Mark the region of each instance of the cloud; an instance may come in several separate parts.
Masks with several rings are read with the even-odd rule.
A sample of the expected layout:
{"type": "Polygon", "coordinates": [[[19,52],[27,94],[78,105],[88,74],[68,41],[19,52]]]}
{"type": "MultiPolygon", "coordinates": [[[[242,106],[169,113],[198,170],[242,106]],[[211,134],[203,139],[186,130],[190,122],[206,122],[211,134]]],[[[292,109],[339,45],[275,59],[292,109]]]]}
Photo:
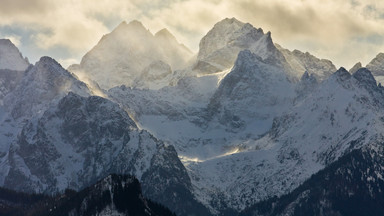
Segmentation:
{"type": "Polygon", "coordinates": [[[0,12],[1,16],[22,16],[31,14],[35,14],[44,13],[48,11],[49,11],[51,7],[52,9],[53,3],[52,1],[42,0],[30,0],[26,1],[22,0],[2,0],[1,3],[0,12]]]}
{"type": "MultiPolygon", "coordinates": [[[[258,0],[239,0],[235,1],[225,0],[116,0],[112,1],[108,0],[82,0],[78,1],[68,0],[57,1],[45,0],[2,0],[0,10],[0,27],[6,26],[10,27],[15,26],[33,30],[38,33],[27,35],[20,35],[10,32],[3,36],[13,36],[16,43],[20,42],[23,47],[25,38],[29,38],[35,45],[36,49],[45,50],[49,53],[56,53],[51,50],[68,49],[64,52],[76,57],[83,55],[95,45],[102,35],[108,33],[123,20],[129,21],[135,19],[141,20],[153,33],[165,27],[169,29],[179,40],[196,51],[201,37],[217,22],[226,17],[235,17],[245,22],[249,22],[256,27],[261,27],[266,31],[271,31],[274,41],[290,49],[297,48],[334,61],[339,65],[351,65],[357,61],[368,61],[380,51],[384,51],[384,47],[381,43],[384,37],[384,2],[375,0],[272,0],[268,1],[258,0]],[[360,52],[352,52],[356,48],[360,52]]],[[[68,56],[58,56],[64,51],[60,51],[55,58],[68,60],[68,56]]]]}

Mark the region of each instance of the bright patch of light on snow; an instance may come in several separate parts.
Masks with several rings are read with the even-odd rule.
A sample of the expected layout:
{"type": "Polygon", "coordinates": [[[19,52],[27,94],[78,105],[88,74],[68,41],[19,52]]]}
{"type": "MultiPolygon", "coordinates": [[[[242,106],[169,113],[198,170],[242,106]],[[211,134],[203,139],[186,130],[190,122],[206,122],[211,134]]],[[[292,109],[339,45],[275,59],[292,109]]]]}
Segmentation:
{"type": "Polygon", "coordinates": [[[196,163],[199,162],[204,162],[204,160],[202,160],[196,157],[192,158],[191,157],[183,156],[179,155],[179,157],[182,163],[184,164],[188,164],[192,162],[196,163]]]}
{"type": "MultiPolygon", "coordinates": [[[[216,76],[218,80],[218,83],[220,83],[223,78],[232,70],[232,68],[228,68],[230,69],[225,70],[215,73],[209,74],[208,76],[216,76]]],[[[198,74],[197,76],[198,78],[201,77],[207,76],[206,74],[198,74]]]]}
{"type": "Polygon", "coordinates": [[[189,166],[187,165],[193,162],[194,163],[201,163],[206,161],[223,157],[235,154],[241,152],[240,150],[241,149],[236,147],[225,153],[217,156],[205,159],[200,158],[196,157],[190,157],[183,155],[179,155],[179,157],[181,161],[184,165],[189,166]]]}

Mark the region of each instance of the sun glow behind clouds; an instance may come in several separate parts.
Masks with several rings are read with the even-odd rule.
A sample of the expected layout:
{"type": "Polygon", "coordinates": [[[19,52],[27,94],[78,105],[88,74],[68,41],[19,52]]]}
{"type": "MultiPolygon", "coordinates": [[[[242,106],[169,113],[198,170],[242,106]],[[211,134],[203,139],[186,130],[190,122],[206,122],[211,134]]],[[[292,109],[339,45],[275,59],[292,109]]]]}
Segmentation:
{"type": "Polygon", "coordinates": [[[384,2],[373,0],[280,0],[240,0],[236,1],[224,0],[157,0],[153,1],[143,0],[116,0],[112,1],[104,0],[82,0],[78,1],[68,0],[59,1],[43,0],[2,0],[0,10],[0,36],[13,36],[15,41],[19,37],[21,52],[27,51],[32,62],[39,59],[40,55],[46,53],[57,59],[61,59],[64,66],[74,58],[80,61],[80,57],[94,46],[103,34],[107,34],[123,20],[130,21],[137,18],[154,33],[164,27],[169,29],[177,38],[197,52],[199,40],[215,23],[226,17],[235,17],[245,22],[249,22],[256,27],[261,27],[266,31],[271,31],[274,41],[285,47],[292,49],[297,48],[303,51],[308,51],[320,57],[329,58],[339,66],[343,65],[348,67],[358,61],[365,63],[371,59],[379,52],[384,50],[384,12],[384,2]]]}

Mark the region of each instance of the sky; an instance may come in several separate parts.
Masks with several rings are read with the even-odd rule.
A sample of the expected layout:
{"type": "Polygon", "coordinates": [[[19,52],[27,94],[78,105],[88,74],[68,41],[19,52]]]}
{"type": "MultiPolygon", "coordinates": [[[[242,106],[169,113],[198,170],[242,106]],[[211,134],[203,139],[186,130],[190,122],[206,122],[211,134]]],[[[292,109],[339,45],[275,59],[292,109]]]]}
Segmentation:
{"type": "Polygon", "coordinates": [[[175,35],[179,42],[183,43],[193,51],[198,53],[198,45],[201,38],[221,19],[234,17],[244,22],[248,22],[258,28],[262,28],[265,32],[270,31],[274,42],[291,50],[296,49],[309,52],[317,57],[332,60],[337,67],[343,66],[348,69],[358,62],[365,65],[380,52],[384,52],[384,1],[375,0],[239,0],[90,0],[0,0],[0,38],[9,38],[33,64],[42,56],[50,56],[56,59],[65,67],[71,64],[80,62],[82,56],[94,46],[104,34],[111,32],[122,21],[140,20],[153,34],[164,27],[175,35]]]}

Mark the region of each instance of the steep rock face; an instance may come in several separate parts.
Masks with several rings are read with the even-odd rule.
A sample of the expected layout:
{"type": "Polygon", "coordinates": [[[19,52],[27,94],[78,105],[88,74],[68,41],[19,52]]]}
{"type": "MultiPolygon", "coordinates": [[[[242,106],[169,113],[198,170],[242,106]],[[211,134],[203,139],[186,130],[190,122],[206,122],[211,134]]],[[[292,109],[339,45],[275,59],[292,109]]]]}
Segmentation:
{"type": "Polygon", "coordinates": [[[17,47],[9,40],[7,39],[0,39],[0,70],[5,69],[16,71],[22,71],[26,70],[29,65],[29,63],[27,59],[23,58],[17,47]]]}
{"type": "Polygon", "coordinates": [[[43,57],[33,66],[28,69],[20,82],[14,90],[4,98],[4,103],[7,104],[6,108],[11,114],[14,119],[23,118],[28,118],[37,114],[42,114],[48,106],[64,96],[70,91],[71,91],[84,96],[88,96],[93,93],[88,88],[86,84],[78,80],[74,77],[52,58],[48,57],[43,57]]]}
{"type": "Polygon", "coordinates": [[[80,65],[76,66],[72,66],[68,69],[81,77],[84,76],[97,82],[102,88],[107,89],[124,84],[128,86],[132,86],[134,81],[140,77],[144,69],[154,62],[158,61],[162,61],[168,64],[174,69],[180,69],[184,67],[193,54],[183,45],[179,44],[174,37],[166,30],[162,30],[154,36],[138,21],[133,21],[128,24],[123,22],[109,34],[105,35],[94,48],[87,53],[82,59],[80,65]]]}
{"type": "Polygon", "coordinates": [[[280,62],[285,58],[282,55],[273,44],[270,32],[264,34],[263,30],[254,28],[250,23],[243,23],[233,18],[229,19],[227,18],[215,24],[215,25],[200,42],[199,47],[199,52],[197,58],[197,62],[194,67],[195,71],[200,74],[208,74],[218,72],[232,67],[240,51],[247,49],[261,57],[264,60],[272,62],[276,60],[280,62]]]}
{"type": "Polygon", "coordinates": [[[170,207],[177,213],[184,215],[188,212],[206,212],[203,206],[194,200],[191,190],[191,183],[185,168],[179,160],[176,152],[172,146],[167,146],[147,132],[139,130],[133,120],[116,104],[106,99],[95,96],[85,98],[70,92],[69,94],[59,101],[57,106],[53,106],[40,117],[31,119],[23,128],[16,142],[11,145],[8,155],[9,170],[4,182],[4,187],[16,189],[20,191],[54,193],[69,188],[77,190],[87,186],[110,173],[131,174],[136,176],[143,184],[144,194],[150,198],[170,207]],[[180,205],[182,198],[187,202],[180,205]]]}
{"type": "Polygon", "coordinates": [[[290,51],[287,49],[285,49],[278,45],[275,45],[283,55],[292,69],[295,77],[300,78],[305,71],[312,74],[319,80],[324,80],[337,70],[331,61],[324,59],[319,59],[308,52],[304,53],[298,50],[290,51]]]}

